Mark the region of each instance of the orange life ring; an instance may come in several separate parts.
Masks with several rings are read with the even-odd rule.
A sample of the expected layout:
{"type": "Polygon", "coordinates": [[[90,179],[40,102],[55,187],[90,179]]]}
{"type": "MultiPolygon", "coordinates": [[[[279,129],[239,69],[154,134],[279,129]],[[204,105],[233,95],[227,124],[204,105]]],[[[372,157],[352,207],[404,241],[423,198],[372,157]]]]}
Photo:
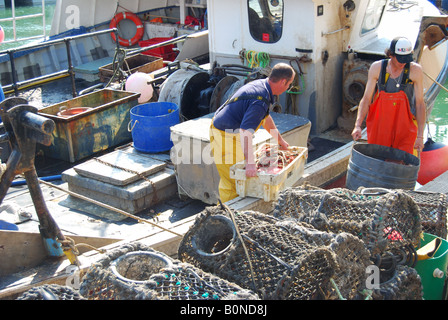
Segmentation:
{"type": "MultiPolygon", "coordinates": [[[[125,39],[119,36],[118,35],[118,40],[121,46],[131,46],[139,42],[143,36],[144,32],[144,28],[142,23],[139,17],[135,14],[131,12],[120,12],[113,17],[110,24],[110,28],[116,28],[120,21],[127,19],[132,21],[135,23],[137,30],[134,36],[130,39],[125,39]]],[[[116,41],[116,37],[114,31],[111,34],[113,40],[116,41]]]]}

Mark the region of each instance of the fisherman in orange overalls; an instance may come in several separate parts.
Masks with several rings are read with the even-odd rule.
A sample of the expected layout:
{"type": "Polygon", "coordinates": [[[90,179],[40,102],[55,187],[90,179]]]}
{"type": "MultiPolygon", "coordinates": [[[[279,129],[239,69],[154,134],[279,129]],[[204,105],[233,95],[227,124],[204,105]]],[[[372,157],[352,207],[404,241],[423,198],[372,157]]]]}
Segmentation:
{"type": "Polygon", "coordinates": [[[417,156],[424,148],[423,136],[426,119],[426,109],[423,96],[423,72],[421,66],[413,61],[413,51],[411,42],[407,38],[399,37],[392,40],[390,46],[386,51],[386,55],[390,58],[374,62],[369,69],[368,78],[364,94],[359,105],[355,126],[352,132],[352,136],[355,141],[361,138],[361,126],[366,116],[367,138],[368,143],[386,146],[402,150],[417,156]]]}

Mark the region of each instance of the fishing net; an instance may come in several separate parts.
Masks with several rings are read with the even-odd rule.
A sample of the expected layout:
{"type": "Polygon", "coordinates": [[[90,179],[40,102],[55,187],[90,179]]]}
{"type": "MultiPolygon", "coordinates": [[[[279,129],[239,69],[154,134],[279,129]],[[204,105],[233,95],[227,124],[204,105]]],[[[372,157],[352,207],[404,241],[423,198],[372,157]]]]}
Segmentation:
{"type": "Polygon", "coordinates": [[[255,294],[238,286],[198,269],[191,265],[175,260],[140,243],[125,245],[112,251],[104,258],[91,266],[84,277],[80,287],[80,294],[88,299],[93,300],[228,300],[254,300],[259,299],[255,294]]]}
{"type": "Polygon", "coordinates": [[[78,291],[68,286],[63,286],[56,284],[48,284],[33,288],[27,291],[17,298],[17,300],[85,300],[85,298],[80,295],[78,291]]]}
{"type": "Polygon", "coordinates": [[[396,251],[411,250],[418,245],[422,234],[420,215],[420,209],[412,198],[404,192],[398,190],[379,195],[367,195],[346,189],[338,188],[327,190],[315,189],[311,190],[299,187],[287,189],[280,194],[278,202],[274,211],[274,216],[280,219],[292,218],[300,222],[305,222],[310,224],[318,230],[336,233],[348,232],[362,239],[370,252],[371,256],[380,255],[387,251],[396,251]]]}
{"type": "Polygon", "coordinates": [[[331,285],[330,280],[334,273],[337,266],[334,254],[329,248],[314,246],[274,224],[279,220],[254,211],[236,212],[224,206],[208,207],[198,217],[194,224],[181,241],[178,252],[180,260],[193,264],[201,269],[219,276],[257,293],[263,299],[316,299],[323,298],[331,285]]]}
{"type": "Polygon", "coordinates": [[[447,238],[447,199],[447,195],[443,193],[437,193],[413,191],[405,191],[408,195],[412,197],[420,209],[421,220],[423,232],[435,235],[440,237],[443,239],[447,238]]]}

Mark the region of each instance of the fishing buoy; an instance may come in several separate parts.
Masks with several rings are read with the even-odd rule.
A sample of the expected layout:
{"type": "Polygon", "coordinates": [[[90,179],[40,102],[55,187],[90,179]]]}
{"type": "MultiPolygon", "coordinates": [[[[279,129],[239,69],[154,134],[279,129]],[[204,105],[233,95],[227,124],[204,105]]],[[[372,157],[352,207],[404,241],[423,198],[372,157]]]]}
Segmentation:
{"type": "Polygon", "coordinates": [[[417,181],[419,184],[424,185],[437,177],[443,173],[448,170],[448,146],[444,145],[443,143],[435,142],[431,139],[429,137],[421,153],[420,158],[421,163],[417,181]]]}
{"type": "Polygon", "coordinates": [[[3,27],[0,26],[0,45],[4,40],[5,35],[3,27]]]}
{"type": "Polygon", "coordinates": [[[151,84],[153,77],[152,75],[140,72],[136,72],[127,78],[125,87],[126,91],[137,92],[135,93],[140,93],[140,97],[138,99],[138,103],[143,103],[147,102],[152,98],[153,94],[153,88],[151,84]]]}

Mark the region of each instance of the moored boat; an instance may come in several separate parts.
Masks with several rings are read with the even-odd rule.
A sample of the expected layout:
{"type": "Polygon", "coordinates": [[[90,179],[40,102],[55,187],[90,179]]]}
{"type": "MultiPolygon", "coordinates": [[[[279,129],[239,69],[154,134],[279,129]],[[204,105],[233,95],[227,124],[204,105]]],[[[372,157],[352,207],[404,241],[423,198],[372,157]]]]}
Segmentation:
{"type": "MultiPolygon", "coordinates": [[[[349,110],[355,106],[366,77],[366,68],[370,62],[383,57],[384,46],[394,35],[380,36],[381,19],[389,7],[387,1],[342,1],[319,3],[311,1],[294,2],[286,1],[261,1],[257,7],[254,0],[243,4],[237,1],[220,2],[211,0],[207,4],[209,27],[207,36],[211,63],[208,67],[187,65],[166,78],[165,86],[177,74],[188,70],[187,75],[193,77],[200,73],[200,90],[194,93],[199,97],[207,93],[218,101],[245,80],[248,70],[253,77],[263,76],[268,66],[278,61],[287,61],[295,65],[299,74],[294,90],[279,99],[283,107],[282,114],[300,117],[310,120],[305,124],[311,123],[313,135],[320,134],[336,122],[348,124],[353,116],[349,110]],[[208,83],[214,71],[223,71],[224,76],[214,83],[215,87],[203,87],[203,83],[208,83]],[[230,24],[223,19],[228,16],[226,12],[238,12],[238,23],[230,24]],[[261,58],[255,66],[255,57],[270,59],[267,65],[261,58]],[[257,14],[258,18],[254,16],[251,9],[257,14]],[[245,66],[251,61],[251,67],[245,66]]],[[[351,143],[306,165],[303,178],[297,182],[312,181],[313,186],[320,186],[335,178],[346,170],[351,143]]],[[[171,227],[173,232],[160,231],[148,234],[146,229],[138,238],[148,243],[154,248],[172,255],[177,255],[176,248],[181,238],[194,223],[194,215],[171,227]]],[[[434,70],[428,70],[428,75],[443,83],[445,78],[446,44],[442,43],[433,51],[422,44],[418,31],[427,32],[419,26],[408,29],[414,31],[417,57],[427,54],[438,53],[430,61],[441,61],[434,70]]],[[[171,92],[171,97],[176,97],[184,116],[195,107],[202,117],[192,119],[208,121],[207,117],[216,104],[207,103],[187,108],[183,102],[183,95],[191,94],[181,85],[179,90],[171,92]]],[[[235,210],[254,210],[270,213],[274,204],[251,198],[239,198],[228,205],[235,210]]],[[[429,12],[438,16],[438,11],[425,2],[421,9],[416,10],[418,18],[406,13],[395,12],[398,16],[407,18],[408,23],[428,21],[426,25],[446,27],[443,16],[427,20],[420,17],[427,7],[429,12]]],[[[57,266],[59,271],[42,281],[54,281],[56,274],[63,283],[68,278],[66,269],[70,262],[65,260],[57,266]]],[[[3,295],[15,293],[36,284],[24,284],[28,279],[23,278],[23,282],[10,283],[3,295]]],[[[431,94],[441,89],[430,80],[425,90],[427,102],[431,106],[431,94]]],[[[78,258],[85,268],[100,257],[95,253],[78,258]]],[[[305,130],[292,144],[305,147],[309,132],[305,130]]],[[[66,1],[59,1],[57,11],[62,12],[68,7],[66,1]]],[[[108,42],[113,53],[116,45],[109,39],[109,32],[102,35],[108,42]]],[[[111,14],[105,12],[100,23],[111,20],[111,14]]],[[[202,135],[202,130],[197,126],[190,133],[202,135]]],[[[442,27],[440,39],[433,41],[437,43],[446,38],[442,27]]],[[[95,8],[103,8],[102,1],[94,1],[95,8]]],[[[78,74],[84,73],[78,64],[78,74]]],[[[121,242],[108,248],[117,248],[121,242]]],[[[101,184],[95,184],[96,192],[101,184]]],[[[138,3],[146,6],[145,0],[138,3]]],[[[164,103],[173,98],[164,98],[164,103]]],[[[101,66],[96,64],[99,73],[101,66]]],[[[148,8],[143,6],[142,13],[148,8]]]]}

